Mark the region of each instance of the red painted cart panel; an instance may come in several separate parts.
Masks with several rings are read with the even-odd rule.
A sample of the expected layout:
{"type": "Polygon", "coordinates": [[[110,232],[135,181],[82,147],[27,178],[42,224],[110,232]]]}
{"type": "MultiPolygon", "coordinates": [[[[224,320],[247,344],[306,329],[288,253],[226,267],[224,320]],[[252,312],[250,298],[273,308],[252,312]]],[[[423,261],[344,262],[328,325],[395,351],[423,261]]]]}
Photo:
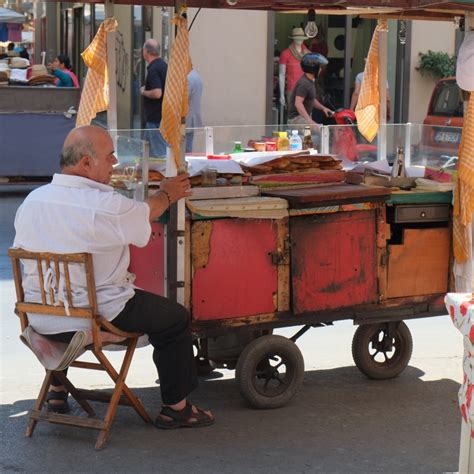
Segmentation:
{"type": "Polygon", "coordinates": [[[207,263],[200,268],[195,268],[192,280],[192,310],[193,320],[208,320],[250,316],[276,311],[277,277],[277,269],[272,263],[270,253],[277,249],[277,225],[270,219],[261,220],[251,219],[223,219],[211,221],[212,227],[210,235],[201,238],[199,233],[192,238],[201,240],[193,243],[193,247],[204,247],[207,257],[207,263]]]}
{"type": "Polygon", "coordinates": [[[164,225],[160,223],[151,223],[152,227],[152,234],[149,243],[144,248],[140,248],[130,245],[130,262],[129,271],[136,275],[135,285],[138,287],[155,294],[164,295],[164,271],[165,267],[164,262],[164,225]]]}
{"type": "Polygon", "coordinates": [[[377,289],[376,240],[375,210],[349,212],[292,218],[290,222],[290,232],[292,245],[291,258],[292,286],[292,306],[295,313],[333,309],[373,302],[378,300],[377,289]]]}

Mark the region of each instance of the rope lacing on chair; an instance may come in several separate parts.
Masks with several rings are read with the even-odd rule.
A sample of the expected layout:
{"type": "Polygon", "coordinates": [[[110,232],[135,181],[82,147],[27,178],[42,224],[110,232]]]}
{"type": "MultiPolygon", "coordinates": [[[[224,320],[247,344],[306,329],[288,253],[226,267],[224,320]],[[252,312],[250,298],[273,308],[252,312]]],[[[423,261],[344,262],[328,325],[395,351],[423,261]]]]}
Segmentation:
{"type": "Polygon", "coordinates": [[[43,286],[47,296],[47,298],[51,289],[58,296],[57,301],[50,301],[51,305],[58,306],[63,303],[65,310],[66,314],[70,317],[69,304],[68,300],[69,299],[65,298],[64,285],[64,278],[59,273],[59,281],[58,288],[55,287],[53,283],[55,275],[54,269],[51,266],[49,263],[44,279],[44,284],[43,286]]]}

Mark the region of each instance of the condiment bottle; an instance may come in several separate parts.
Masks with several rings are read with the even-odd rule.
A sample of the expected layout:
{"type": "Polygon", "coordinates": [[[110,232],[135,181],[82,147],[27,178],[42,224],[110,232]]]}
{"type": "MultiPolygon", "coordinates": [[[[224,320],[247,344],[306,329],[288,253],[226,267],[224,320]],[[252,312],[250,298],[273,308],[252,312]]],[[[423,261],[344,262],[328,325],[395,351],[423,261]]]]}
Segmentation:
{"type": "Polygon", "coordinates": [[[235,141],[234,144],[234,148],[231,153],[242,153],[243,151],[241,141],[235,141]]]}
{"type": "Polygon", "coordinates": [[[312,139],[311,130],[310,126],[305,126],[304,130],[303,145],[303,150],[307,150],[315,148],[312,139]]]}

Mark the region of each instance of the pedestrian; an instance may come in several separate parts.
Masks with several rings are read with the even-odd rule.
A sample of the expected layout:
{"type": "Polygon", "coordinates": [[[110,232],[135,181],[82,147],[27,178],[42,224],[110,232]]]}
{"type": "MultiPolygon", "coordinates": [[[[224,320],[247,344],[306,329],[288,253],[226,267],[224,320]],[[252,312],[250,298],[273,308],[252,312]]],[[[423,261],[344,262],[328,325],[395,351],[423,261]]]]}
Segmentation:
{"type": "MultiPolygon", "coordinates": [[[[137,289],[133,284],[133,276],[128,272],[129,258],[129,245],[146,246],[151,234],[151,223],[168,209],[169,205],[190,194],[189,175],[183,174],[163,181],[159,191],[143,203],[124,197],[108,185],[116,159],[111,137],[104,129],[94,126],[84,126],[73,129],[65,140],[60,159],[61,174],[55,174],[51,183],[30,193],[18,210],[15,219],[15,247],[36,252],[75,253],[87,252],[92,254],[98,306],[101,316],[121,330],[147,334],[151,344],[154,348],[153,359],[159,375],[162,403],[162,408],[155,421],[157,427],[165,429],[184,427],[206,426],[215,422],[212,413],[198,408],[187,401],[188,396],[197,386],[196,368],[194,358],[189,313],[184,307],[163,297],[137,289]]],[[[90,329],[90,322],[79,318],[29,315],[29,323],[35,331],[57,341],[70,342],[75,331],[90,329]]],[[[63,413],[69,411],[67,389],[57,380],[53,380],[46,401],[48,410],[63,413]]],[[[37,268],[33,267],[29,278],[24,278],[23,288],[28,300],[41,302],[41,291],[37,282],[37,268]]],[[[78,303],[86,293],[79,283],[73,290],[73,299],[78,303]]]]}
{"type": "Polygon", "coordinates": [[[203,87],[202,77],[195,71],[194,67],[188,75],[188,96],[189,104],[188,113],[186,119],[186,145],[185,149],[186,153],[192,152],[194,133],[194,128],[202,127],[203,125],[201,114],[201,102],[203,87]]]}
{"type": "Polygon", "coordinates": [[[52,73],[56,78],[55,83],[57,87],[72,87],[79,88],[79,82],[77,77],[72,71],[70,60],[68,56],[64,54],[58,54],[54,59],[48,66],[51,69],[52,73]]]}
{"type": "Polygon", "coordinates": [[[155,157],[162,157],[166,156],[167,143],[162,136],[159,129],[161,123],[163,98],[165,87],[167,71],[167,64],[160,56],[160,46],[157,40],[153,39],[149,39],[144,43],[142,52],[144,60],[148,63],[145,85],[140,88],[140,93],[143,97],[144,105],[145,124],[146,132],[145,137],[149,141],[150,149],[150,156],[155,157]]]}
{"type": "Polygon", "coordinates": [[[293,125],[311,125],[315,132],[319,132],[319,125],[310,117],[314,108],[321,110],[327,117],[331,116],[333,112],[318,101],[316,95],[315,81],[319,73],[321,66],[328,64],[327,58],[318,53],[310,53],[303,56],[301,63],[301,67],[304,73],[302,77],[297,82],[291,94],[288,115],[288,124],[293,125]]]}

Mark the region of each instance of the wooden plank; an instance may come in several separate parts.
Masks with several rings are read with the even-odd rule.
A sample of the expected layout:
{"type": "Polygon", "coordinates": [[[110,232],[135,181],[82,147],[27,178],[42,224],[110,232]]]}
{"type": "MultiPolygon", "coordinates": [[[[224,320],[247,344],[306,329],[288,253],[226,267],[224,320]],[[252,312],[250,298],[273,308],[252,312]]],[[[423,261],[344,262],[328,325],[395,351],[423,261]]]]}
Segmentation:
{"type": "Polygon", "coordinates": [[[390,196],[390,190],[386,188],[380,187],[363,186],[347,184],[341,184],[339,185],[311,187],[296,189],[282,189],[262,190],[263,195],[278,197],[286,199],[289,203],[290,207],[302,207],[310,205],[327,205],[331,203],[340,203],[387,200],[390,196]]]}
{"type": "Polygon", "coordinates": [[[30,414],[30,418],[37,420],[47,421],[52,423],[76,426],[85,428],[98,429],[103,429],[106,425],[105,421],[93,419],[77,417],[77,416],[59,414],[55,413],[32,410],[30,414]]]}
{"type": "Polygon", "coordinates": [[[277,292],[277,311],[288,311],[290,302],[290,260],[289,255],[290,251],[289,232],[289,218],[276,220],[277,224],[277,251],[281,252],[284,257],[277,267],[277,283],[278,287],[277,292]]]}
{"type": "Polygon", "coordinates": [[[403,243],[399,245],[389,245],[387,294],[388,298],[418,295],[427,295],[448,292],[450,234],[448,228],[435,228],[431,229],[403,229],[403,243]]]}

